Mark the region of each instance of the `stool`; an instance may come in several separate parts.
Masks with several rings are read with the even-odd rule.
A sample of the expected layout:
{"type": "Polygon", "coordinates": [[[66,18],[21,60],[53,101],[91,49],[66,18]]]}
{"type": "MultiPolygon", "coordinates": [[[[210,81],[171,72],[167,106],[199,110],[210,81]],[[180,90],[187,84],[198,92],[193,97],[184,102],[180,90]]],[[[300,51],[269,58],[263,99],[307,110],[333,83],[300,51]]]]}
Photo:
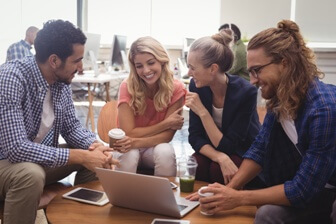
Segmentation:
{"type": "MultiPolygon", "coordinates": [[[[41,196],[39,205],[38,209],[45,209],[47,206],[56,195],[63,190],[73,186],[68,182],[64,181],[60,181],[56,183],[55,183],[45,186],[43,192],[41,196]]],[[[0,202],[0,220],[4,219],[3,218],[4,201],[0,202]]]]}

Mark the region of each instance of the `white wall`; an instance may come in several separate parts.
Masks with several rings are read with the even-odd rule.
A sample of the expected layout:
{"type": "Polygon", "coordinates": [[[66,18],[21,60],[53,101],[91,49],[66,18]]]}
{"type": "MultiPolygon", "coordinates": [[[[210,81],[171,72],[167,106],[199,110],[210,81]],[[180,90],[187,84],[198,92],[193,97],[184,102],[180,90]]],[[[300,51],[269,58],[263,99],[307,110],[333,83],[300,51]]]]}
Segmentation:
{"type": "Polygon", "coordinates": [[[336,8],[336,0],[280,0],[256,0],[252,1],[248,0],[221,0],[221,16],[220,20],[221,24],[226,23],[235,23],[241,30],[242,36],[246,35],[250,38],[260,31],[270,27],[275,27],[280,20],[285,19],[292,19],[297,22],[305,39],[310,42],[331,42],[336,43],[336,13],[334,12],[336,8]],[[291,2],[296,3],[293,9],[293,14],[294,18],[291,18],[291,2]]]}
{"type": "Polygon", "coordinates": [[[325,73],[325,77],[322,80],[323,82],[332,84],[336,85],[336,47],[333,51],[319,50],[315,50],[316,58],[317,59],[316,62],[318,67],[321,71],[325,73]]]}
{"type": "Polygon", "coordinates": [[[5,63],[6,56],[6,52],[9,45],[20,40],[25,38],[25,33],[26,29],[30,26],[35,26],[39,28],[42,28],[44,22],[51,19],[61,19],[68,20],[76,24],[77,21],[76,16],[76,0],[56,0],[58,1],[50,0],[0,0],[0,64],[5,63]]]}
{"type": "Polygon", "coordinates": [[[217,31],[219,23],[220,0],[213,0],[209,1],[205,0],[130,0],[89,0],[88,5],[88,24],[87,31],[89,32],[102,34],[101,44],[111,44],[114,34],[121,34],[127,36],[127,47],[135,40],[140,37],[149,35],[153,37],[163,44],[173,46],[182,46],[184,37],[196,38],[212,34],[217,31]]]}
{"type": "Polygon", "coordinates": [[[279,1],[275,0],[256,0],[252,1],[248,0],[221,0],[221,16],[220,20],[221,24],[228,23],[234,23],[241,29],[242,37],[247,36],[249,39],[259,32],[270,27],[275,27],[280,20],[285,19],[293,19],[298,24],[305,39],[315,52],[317,60],[317,65],[325,75],[324,82],[336,85],[336,13],[333,12],[336,8],[336,0],[283,0],[279,1]],[[292,1],[296,3],[292,14],[293,18],[291,18],[291,7],[292,1]]]}
{"type": "Polygon", "coordinates": [[[335,14],[336,6],[336,0],[296,0],[296,10],[295,21],[299,24],[302,31],[307,41],[312,42],[336,42],[336,12],[335,14]]]}
{"type": "Polygon", "coordinates": [[[282,19],[290,19],[291,0],[280,0],[282,1],[274,0],[221,0],[221,16],[220,20],[221,24],[228,23],[234,23],[239,27],[241,31],[242,37],[246,36],[250,38],[262,30],[266,28],[273,27],[282,19]]]}

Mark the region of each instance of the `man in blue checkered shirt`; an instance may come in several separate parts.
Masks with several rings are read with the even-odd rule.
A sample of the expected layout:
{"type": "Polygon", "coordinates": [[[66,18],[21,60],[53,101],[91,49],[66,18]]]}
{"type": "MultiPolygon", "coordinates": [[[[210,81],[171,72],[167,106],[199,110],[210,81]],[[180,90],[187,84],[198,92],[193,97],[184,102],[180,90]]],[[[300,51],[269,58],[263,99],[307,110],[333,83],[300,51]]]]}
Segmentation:
{"type": "Polygon", "coordinates": [[[48,21],[38,33],[35,41],[36,57],[29,56],[21,60],[16,60],[5,63],[0,68],[0,194],[0,198],[5,199],[4,214],[4,223],[34,223],[36,216],[36,212],[44,186],[61,179],[77,170],[75,185],[96,179],[94,171],[95,167],[111,168],[112,164],[118,164],[118,161],[112,159],[111,149],[96,141],[94,134],[83,128],[79,121],[75,116],[75,110],[72,100],[72,93],[69,85],[77,70],[81,66],[86,38],[82,31],[69,22],[60,20],[48,21]],[[58,147],[59,134],[63,137],[71,149],[58,147]]]}
{"type": "Polygon", "coordinates": [[[33,55],[31,51],[32,47],[32,46],[36,37],[37,31],[38,33],[38,28],[34,26],[30,26],[26,31],[25,39],[15,43],[9,46],[7,53],[6,62],[12,60],[25,58],[23,57],[33,55]]]}
{"type": "MultiPolygon", "coordinates": [[[[254,142],[244,156],[244,160],[236,174],[227,186],[212,183],[204,192],[213,192],[214,196],[200,199],[201,208],[213,213],[244,205],[250,205],[259,206],[256,215],[254,223],[296,223],[331,223],[331,215],[336,194],[336,86],[323,83],[319,79],[324,75],[318,69],[314,61],[314,54],[305,44],[302,36],[296,23],[288,20],[281,20],[276,28],[267,29],[259,33],[250,40],[247,49],[247,58],[250,77],[250,82],[260,87],[262,97],[267,100],[266,106],[268,111],[261,129],[254,142]],[[268,187],[258,190],[240,190],[245,184],[260,173],[268,187]]],[[[196,195],[190,195],[189,199],[197,199],[196,195]]]]}

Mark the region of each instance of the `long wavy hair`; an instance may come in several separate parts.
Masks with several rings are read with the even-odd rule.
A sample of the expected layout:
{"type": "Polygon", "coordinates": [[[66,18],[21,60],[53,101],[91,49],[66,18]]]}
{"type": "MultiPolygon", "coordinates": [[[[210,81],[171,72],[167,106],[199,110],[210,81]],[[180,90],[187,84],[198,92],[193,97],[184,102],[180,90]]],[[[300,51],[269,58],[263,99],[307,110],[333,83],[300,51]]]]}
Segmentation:
{"type": "Polygon", "coordinates": [[[263,48],[266,55],[272,58],[274,63],[279,64],[283,59],[286,63],[286,67],[285,72],[281,75],[279,84],[276,90],[275,96],[268,100],[266,105],[268,109],[272,110],[278,117],[283,116],[286,118],[290,118],[295,119],[298,111],[303,103],[309,86],[315,78],[323,78],[324,74],[317,68],[315,61],[315,56],[312,50],[307,47],[301,34],[298,26],[295,22],[288,20],[282,20],[277,24],[277,28],[269,28],[255,35],[249,42],[247,49],[248,50],[263,48]]]}
{"type": "Polygon", "coordinates": [[[146,104],[145,102],[148,89],[145,82],[141,79],[139,75],[137,74],[134,62],[134,57],[138,54],[148,53],[154,56],[162,65],[162,73],[158,81],[158,90],[154,96],[153,100],[156,111],[161,111],[169,105],[171,98],[173,94],[174,86],[174,82],[173,73],[168,65],[170,60],[167,52],[161,44],[155,39],[151,37],[147,36],[148,37],[142,37],[136,40],[131,46],[128,57],[130,68],[130,73],[127,81],[128,91],[130,93],[131,97],[130,105],[136,115],[143,115],[146,109],[146,104]]]}

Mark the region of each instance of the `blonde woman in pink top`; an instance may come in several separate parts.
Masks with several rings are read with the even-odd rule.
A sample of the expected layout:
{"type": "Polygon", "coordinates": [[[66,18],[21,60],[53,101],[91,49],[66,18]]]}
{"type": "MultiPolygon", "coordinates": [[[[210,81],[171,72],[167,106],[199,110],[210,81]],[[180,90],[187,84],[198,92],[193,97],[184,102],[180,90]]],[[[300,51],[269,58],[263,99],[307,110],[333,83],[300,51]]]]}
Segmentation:
{"type": "Polygon", "coordinates": [[[130,73],[128,79],[121,83],[119,92],[118,109],[118,119],[119,127],[126,132],[126,137],[115,144],[114,149],[118,151],[115,155],[119,157],[121,166],[117,169],[130,172],[136,172],[138,166],[146,168],[154,168],[154,175],[159,176],[176,176],[176,164],[174,148],[169,143],[177,130],[181,129],[184,119],[181,115],[186,91],[182,82],[173,79],[173,73],[169,67],[169,58],[167,53],[163,46],[156,40],[151,37],[143,37],[136,40],[132,45],[130,49],[128,58],[130,67],[130,73]]]}

